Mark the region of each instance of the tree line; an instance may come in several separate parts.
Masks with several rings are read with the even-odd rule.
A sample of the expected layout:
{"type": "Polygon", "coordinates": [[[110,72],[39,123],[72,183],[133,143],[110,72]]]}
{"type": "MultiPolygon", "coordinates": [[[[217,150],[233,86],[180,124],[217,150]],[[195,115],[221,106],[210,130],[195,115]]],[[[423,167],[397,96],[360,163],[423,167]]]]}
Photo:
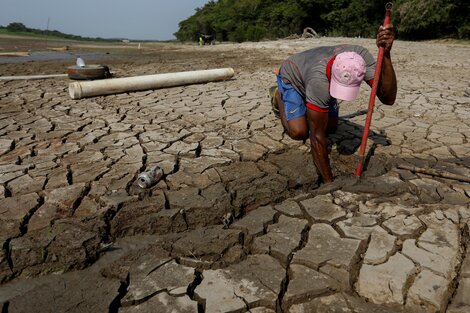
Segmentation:
{"type": "MultiPolygon", "coordinates": [[[[384,21],[386,1],[356,0],[211,0],[201,8],[196,9],[195,14],[179,23],[179,29],[175,34],[177,39],[183,41],[193,41],[198,39],[201,34],[214,36],[218,41],[233,41],[237,42],[284,38],[294,34],[302,34],[304,27],[311,27],[321,36],[375,37],[378,26],[384,21]]],[[[396,0],[393,7],[392,20],[399,38],[409,40],[417,40],[443,38],[449,38],[470,39],[470,0],[396,0]]]]}
{"type": "Polygon", "coordinates": [[[19,22],[13,22],[4,27],[0,25],[0,29],[4,29],[12,33],[32,34],[36,35],[45,36],[50,36],[67,39],[73,40],[96,41],[115,41],[120,39],[115,39],[93,38],[85,37],[63,33],[59,31],[55,30],[42,30],[38,29],[30,28],[19,22]]]}

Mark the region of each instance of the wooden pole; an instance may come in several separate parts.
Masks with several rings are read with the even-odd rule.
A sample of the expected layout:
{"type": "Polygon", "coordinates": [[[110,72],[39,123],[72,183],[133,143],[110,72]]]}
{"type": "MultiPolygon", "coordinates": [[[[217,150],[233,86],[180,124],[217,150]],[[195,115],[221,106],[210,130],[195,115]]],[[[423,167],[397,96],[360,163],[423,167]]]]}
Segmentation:
{"type": "Polygon", "coordinates": [[[470,183],[470,177],[466,177],[461,175],[450,173],[445,171],[427,168],[416,167],[414,166],[403,164],[399,164],[396,168],[408,170],[416,173],[420,173],[433,176],[440,177],[448,179],[456,180],[470,183]]]}
{"type": "MultiPolygon", "coordinates": [[[[356,171],[356,176],[360,177],[362,172],[364,161],[365,151],[367,143],[368,135],[372,118],[372,114],[374,109],[376,95],[382,67],[384,52],[384,48],[380,47],[379,49],[374,76],[374,79],[371,92],[366,120],[363,133],[362,140],[359,152],[360,159],[356,171]]],[[[385,26],[390,24],[390,19],[392,6],[391,2],[386,5],[386,14],[383,25],[385,26]]]]}

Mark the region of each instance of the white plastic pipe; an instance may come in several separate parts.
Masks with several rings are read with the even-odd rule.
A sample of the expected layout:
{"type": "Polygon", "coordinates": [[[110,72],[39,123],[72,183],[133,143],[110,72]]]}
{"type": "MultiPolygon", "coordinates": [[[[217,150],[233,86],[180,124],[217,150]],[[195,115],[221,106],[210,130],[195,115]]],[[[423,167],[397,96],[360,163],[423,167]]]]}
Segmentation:
{"type": "Polygon", "coordinates": [[[66,77],[69,75],[65,74],[51,74],[49,75],[39,75],[19,76],[2,76],[1,75],[0,80],[8,80],[6,81],[13,80],[29,80],[40,79],[57,78],[66,77]]]}
{"type": "Polygon", "coordinates": [[[139,91],[162,88],[193,84],[204,83],[214,81],[219,81],[229,79],[234,76],[234,70],[231,68],[216,69],[193,71],[170,73],[122,78],[100,80],[80,82],[74,82],[69,85],[69,93],[72,99],[78,99],[95,96],[114,94],[132,91],[139,91]]]}

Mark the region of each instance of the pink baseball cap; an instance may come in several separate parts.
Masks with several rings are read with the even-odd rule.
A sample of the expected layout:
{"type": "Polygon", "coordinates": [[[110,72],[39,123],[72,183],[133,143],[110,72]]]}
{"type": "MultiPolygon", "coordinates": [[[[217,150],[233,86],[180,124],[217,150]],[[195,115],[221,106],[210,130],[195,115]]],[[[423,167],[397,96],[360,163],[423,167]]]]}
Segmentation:
{"type": "Polygon", "coordinates": [[[366,72],[366,65],[364,60],[360,55],[355,52],[344,52],[337,55],[333,63],[331,71],[330,93],[332,97],[342,100],[351,101],[356,99],[359,93],[360,87],[366,72]]]}

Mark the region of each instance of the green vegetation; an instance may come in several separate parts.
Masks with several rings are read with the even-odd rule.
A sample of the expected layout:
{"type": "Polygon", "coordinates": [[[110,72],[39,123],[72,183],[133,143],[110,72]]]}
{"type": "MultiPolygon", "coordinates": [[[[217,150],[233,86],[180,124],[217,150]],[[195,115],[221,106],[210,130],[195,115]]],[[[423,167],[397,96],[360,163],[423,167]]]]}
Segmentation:
{"type": "Polygon", "coordinates": [[[405,38],[414,39],[431,39],[447,37],[466,39],[470,39],[470,1],[466,0],[398,0],[397,18],[396,19],[400,28],[400,32],[405,38]]]}
{"type": "MultiPolygon", "coordinates": [[[[293,34],[302,34],[304,27],[311,27],[318,33],[325,36],[374,37],[378,27],[383,21],[385,13],[385,1],[355,0],[211,0],[203,7],[197,9],[194,15],[179,23],[179,29],[175,34],[178,40],[185,41],[196,41],[200,34],[213,35],[218,41],[257,41],[265,39],[274,39],[286,37],[293,34]]],[[[466,39],[470,38],[470,0],[396,0],[394,6],[392,16],[392,22],[396,27],[399,38],[413,40],[441,38],[457,38],[466,39]]]]}
{"type": "Polygon", "coordinates": [[[18,36],[35,38],[43,39],[41,38],[49,39],[60,40],[64,40],[64,37],[60,36],[59,37],[55,36],[41,34],[37,34],[29,32],[12,32],[3,27],[0,26],[0,35],[5,35],[18,36]]]}
{"type": "Polygon", "coordinates": [[[6,26],[7,27],[0,26],[0,34],[8,35],[23,36],[33,37],[38,38],[61,39],[75,40],[92,41],[101,41],[110,42],[119,40],[121,39],[113,39],[93,38],[85,37],[74,35],[67,34],[60,32],[56,30],[41,30],[27,27],[23,24],[18,22],[13,22],[6,26]]]}

